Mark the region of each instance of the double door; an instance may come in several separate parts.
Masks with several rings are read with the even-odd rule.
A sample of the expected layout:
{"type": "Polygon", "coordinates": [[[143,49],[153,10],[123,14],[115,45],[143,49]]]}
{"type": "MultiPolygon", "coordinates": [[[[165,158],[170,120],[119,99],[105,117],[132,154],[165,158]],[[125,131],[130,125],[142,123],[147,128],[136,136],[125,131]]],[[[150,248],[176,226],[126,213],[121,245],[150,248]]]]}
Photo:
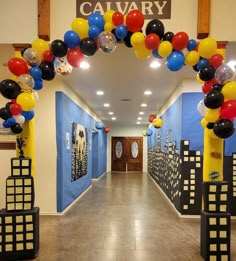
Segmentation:
{"type": "Polygon", "coordinates": [[[143,165],[143,137],[112,137],[112,168],[111,166],[112,171],[120,171],[124,172],[129,171],[142,171],[143,165]]]}

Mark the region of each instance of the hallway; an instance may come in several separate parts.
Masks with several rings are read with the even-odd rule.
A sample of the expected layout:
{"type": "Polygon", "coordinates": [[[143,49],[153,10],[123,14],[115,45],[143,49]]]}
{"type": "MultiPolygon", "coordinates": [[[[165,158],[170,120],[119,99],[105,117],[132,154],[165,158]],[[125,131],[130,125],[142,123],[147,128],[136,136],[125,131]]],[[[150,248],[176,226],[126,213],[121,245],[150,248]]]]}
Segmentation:
{"type": "MultiPolygon", "coordinates": [[[[189,260],[194,261],[201,260],[199,247],[200,243],[200,219],[180,219],[152,180],[147,174],[133,173],[108,173],[102,177],[99,181],[94,181],[93,185],[63,217],[53,216],[40,216],[40,249],[38,257],[34,260],[47,261],[130,261],[185,261],[189,260]]],[[[236,222],[232,220],[231,246],[232,260],[236,260],[236,222]]]]}

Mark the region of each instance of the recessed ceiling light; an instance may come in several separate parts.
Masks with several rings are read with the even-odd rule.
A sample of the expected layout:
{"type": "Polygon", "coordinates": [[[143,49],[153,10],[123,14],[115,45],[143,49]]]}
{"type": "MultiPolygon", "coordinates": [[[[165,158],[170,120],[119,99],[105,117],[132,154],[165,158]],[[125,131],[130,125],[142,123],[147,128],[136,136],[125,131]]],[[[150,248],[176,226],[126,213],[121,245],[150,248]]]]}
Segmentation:
{"type": "Polygon", "coordinates": [[[139,125],[140,123],[141,122],[137,122],[135,123],[139,125]]]}
{"type": "Polygon", "coordinates": [[[90,66],[88,62],[84,61],[83,60],[80,64],[80,68],[83,69],[88,69],[90,66]]]}
{"type": "Polygon", "coordinates": [[[115,114],[112,112],[107,113],[110,115],[111,115],[115,114]]]}
{"type": "Polygon", "coordinates": [[[144,115],[144,112],[139,112],[139,115],[144,115]]]}
{"type": "Polygon", "coordinates": [[[151,95],[152,93],[152,92],[148,90],[143,93],[146,95],[151,95]]]}
{"type": "Polygon", "coordinates": [[[104,107],[110,107],[110,104],[106,103],[105,102],[104,107]]]}
{"type": "Polygon", "coordinates": [[[102,91],[97,91],[96,94],[100,96],[105,94],[104,93],[103,91],[102,91]]]}
{"type": "Polygon", "coordinates": [[[159,68],[161,65],[161,63],[157,61],[154,61],[150,63],[150,67],[154,69],[159,68]]]}
{"type": "Polygon", "coordinates": [[[142,118],[140,117],[138,117],[138,120],[142,120],[142,118]]]}
{"type": "Polygon", "coordinates": [[[141,104],[141,107],[147,107],[147,104],[143,104],[145,103],[141,104]]]}
{"type": "Polygon", "coordinates": [[[116,120],[116,117],[112,117],[112,120],[116,120]]]}

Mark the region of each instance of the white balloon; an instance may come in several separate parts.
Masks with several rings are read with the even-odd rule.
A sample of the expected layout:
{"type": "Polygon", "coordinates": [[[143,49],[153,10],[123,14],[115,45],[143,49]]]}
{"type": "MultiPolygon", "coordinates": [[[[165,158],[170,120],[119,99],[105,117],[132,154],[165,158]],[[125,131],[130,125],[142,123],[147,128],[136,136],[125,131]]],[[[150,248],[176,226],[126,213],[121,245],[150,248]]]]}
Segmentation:
{"type": "Polygon", "coordinates": [[[13,117],[16,121],[17,123],[22,124],[25,122],[25,117],[23,115],[19,114],[20,115],[14,115],[13,117]]]}
{"type": "Polygon", "coordinates": [[[198,103],[197,108],[197,109],[201,116],[202,115],[204,117],[206,113],[206,107],[204,103],[204,99],[203,99],[198,103]]]}

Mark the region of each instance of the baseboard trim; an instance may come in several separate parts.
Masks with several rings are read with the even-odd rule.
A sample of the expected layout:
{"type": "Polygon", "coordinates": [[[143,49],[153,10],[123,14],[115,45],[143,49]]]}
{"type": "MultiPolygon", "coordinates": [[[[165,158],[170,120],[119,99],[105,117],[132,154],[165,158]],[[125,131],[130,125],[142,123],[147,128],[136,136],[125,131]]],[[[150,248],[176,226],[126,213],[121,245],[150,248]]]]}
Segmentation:
{"type": "Polygon", "coordinates": [[[108,172],[104,172],[99,178],[93,178],[92,181],[98,181],[108,172]]]}
{"type": "Polygon", "coordinates": [[[77,199],[73,201],[67,208],[62,211],[64,212],[41,212],[40,215],[51,216],[62,216],[72,207],[88,192],[91,188],[92,186],[91,184],[89,187],[76,198],[77,199]]]}
{"type": "Polygon", "coordinates": [[[162,194],[165,198],[170,206],[171,206],[175,213],[179,218],[190,219],[200,219],[200,215],[181,215],[177,209],[176,209],[174,205],[163,191],[161,188],[149,173],[147,173],[149,177],[150,177],[153,182],[157,187],[162,194]]]}

